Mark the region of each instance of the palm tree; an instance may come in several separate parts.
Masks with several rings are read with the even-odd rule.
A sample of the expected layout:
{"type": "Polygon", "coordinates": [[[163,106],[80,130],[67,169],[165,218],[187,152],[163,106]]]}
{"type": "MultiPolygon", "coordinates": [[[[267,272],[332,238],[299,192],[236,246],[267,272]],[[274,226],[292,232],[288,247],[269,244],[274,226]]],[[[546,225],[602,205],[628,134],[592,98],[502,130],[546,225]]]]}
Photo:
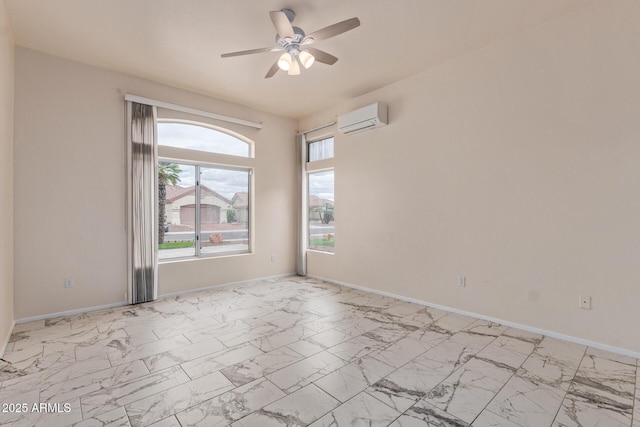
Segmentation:
{"type": "Polygon", "coordinates": [[[159,212],[158,221],[158,243],[160,244],[164,243],[164,233],[166,197],[166,185],[175,185],[180,181],[179,174],[181,171],[180,166],[174,163],[160,162],[158,165],[158,214],[159,212]]]}

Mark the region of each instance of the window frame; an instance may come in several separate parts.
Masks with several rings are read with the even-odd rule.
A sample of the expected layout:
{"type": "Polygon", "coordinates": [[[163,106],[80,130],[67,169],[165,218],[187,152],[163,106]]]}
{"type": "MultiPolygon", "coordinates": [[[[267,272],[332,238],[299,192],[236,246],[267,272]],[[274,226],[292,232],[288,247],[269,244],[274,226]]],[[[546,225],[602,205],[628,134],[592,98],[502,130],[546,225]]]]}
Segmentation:
{"type": "MultiPolygon", "coordinates": [[[[332,133],[331,135],[325,135],[306,141],[307,149],[307,156],[305,164],[306,184],[305,192],[307,208],[310,207],[309,175],[320,172],[333,171],[334,175],[334,208],[335,206],[335,137],[332,133]],[[309,161],[309,144],[328,139],[333,139],[334,148],[333,152],[334,156],[332,157],[319,160],[309,161]]],[[[326,251],[314,248],[310,248],[311,234],[309,217],[307,217],[307,223],[306,250],[312,252],[330,255],[334,255],[336,252],[335,239],[335,217],[333,221],[334,223],[334,251],[326,251]]]]}
{"type": "MultiPolygon", "coordinates": [[[[249,157],[236,156],[160,145],[156,142],[157,152],[156,169],[159,162],[169,162],[192,166],[195,168],[195,220],[195,248],[194,255],[183,256],[163,259],[158,258],[158,264],[194,260],[251,255],[255,253],[255,239],[253,225],[255,221],[255,156],[255,143],[246,137],[240,136],[235,132],[206,123],[189,120],[163,118],[156,121],[160,123],[175,123],[187,125],[204,127],[236,137],[249,145],[249,157]],[[248,222],[247,226],[248,240],[248,250],[233,251],[218,253],[202,253],[201,249],[200,198],[201,180],[200,167],[248,172],[248,222]]],[[[158,196],[156,187],[156,207],[158,202],[158,196]]],[[[159,251],[157,245],[155,250],[159,251]]]]}

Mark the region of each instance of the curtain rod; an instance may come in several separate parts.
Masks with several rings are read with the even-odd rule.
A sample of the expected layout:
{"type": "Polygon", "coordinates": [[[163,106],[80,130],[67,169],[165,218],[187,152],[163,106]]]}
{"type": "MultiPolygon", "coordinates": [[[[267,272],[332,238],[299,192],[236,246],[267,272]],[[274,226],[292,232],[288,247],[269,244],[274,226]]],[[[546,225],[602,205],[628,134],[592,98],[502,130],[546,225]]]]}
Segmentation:
{"type": "Polygon", "coordinates": [[[154,106],[191,114],[223,121],[242,125],[258,129],[262,129],[262,123],[255,122],[218,114],[183,106],[147,98],[130,94],[126,94],[124,98],[126,101],[130,101],[154,106]]]}
{"type": "Polygon", "coordinates": [[[319,130],[335,125],[336,122],[334,121],[332,122],[326,123],[317,127],[313,128],[309,130],[304,131],[300,131],[299,134],[306,134],[319,130]]]}

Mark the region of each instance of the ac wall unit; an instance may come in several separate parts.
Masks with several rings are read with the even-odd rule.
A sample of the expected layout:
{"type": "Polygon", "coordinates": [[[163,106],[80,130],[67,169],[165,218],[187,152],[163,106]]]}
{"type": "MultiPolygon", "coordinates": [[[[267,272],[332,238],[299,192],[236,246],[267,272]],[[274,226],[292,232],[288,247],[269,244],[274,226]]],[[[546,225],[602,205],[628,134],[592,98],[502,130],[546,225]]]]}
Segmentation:
{"type": "Polygon", "coordinates": [[[338,123],[339,131],[344,134],[349,134],[364,130],[383,126],[388,123],[388,109],[387,104],[378,102],[373,104],[363,107],[338,117],[338,123]]]}

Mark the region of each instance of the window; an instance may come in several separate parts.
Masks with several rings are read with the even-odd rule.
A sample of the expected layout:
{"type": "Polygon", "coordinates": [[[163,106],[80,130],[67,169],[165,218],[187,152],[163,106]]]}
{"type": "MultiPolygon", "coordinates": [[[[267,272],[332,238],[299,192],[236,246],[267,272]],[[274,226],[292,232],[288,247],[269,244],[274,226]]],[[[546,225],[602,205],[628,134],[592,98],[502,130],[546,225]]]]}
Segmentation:
{"type": "Polygon", "coordinates": [[[205,126],[191,123],[171,122],[158,122],[158,145],[192,150],[206,152],[246,157],[250,157],[250,144],[228,133],[205,126]]]}
{"type": "Polygon", "coordinates": [[[308,147],[307,179],[308,183],[307,193],[308,197],[308,228],[309,232],[308,241],[308,249],[334,253],[335,230],[334,223],[335,216],[334,207],[334,172],[333,168],[334,146],[334,137],[329,137],[320,140],[310,141],[308,147]]]}
{"type": "Polygon", "coordinates": [[[309,249],[318,250],[333,253],[335,232],[334,227],[334,169],[318,172],[313,172],[308,174],[308,196],[309,218],[309,249]]]}
{"type": "Polygon", "coordinates": [[[159,220],[158,257],[160,261],[180,258],[248,253],[251,248],[250,234],[252,171],[249,160],[244,161],[245,166],[228,164],[228,156],[249,157],[252,151],[249,143],[226,133],[208,127],[186,123],[162,123],[158,124],[158,149],[159,153],[158,170],[158,208],[159,220]]]}
{"type": "Polygon", "coordinates": [[[327,159],[334,158],[334,137],[324,139],[310,142],[308,145],[308,161],[311,162],[327,159]]]}

